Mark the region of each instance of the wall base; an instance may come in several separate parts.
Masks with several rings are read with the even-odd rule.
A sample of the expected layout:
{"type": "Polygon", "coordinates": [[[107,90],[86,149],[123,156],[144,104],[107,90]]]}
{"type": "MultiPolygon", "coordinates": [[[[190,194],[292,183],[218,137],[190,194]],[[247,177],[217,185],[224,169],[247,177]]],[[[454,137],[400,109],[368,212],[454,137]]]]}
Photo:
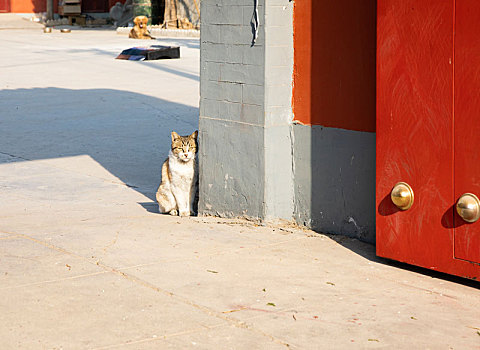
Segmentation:
{"type": "Polygon", "coordinates": [[[354,131],[316,126],[294,125],[295,219],[300,224],[323,233],[341,234],[357,238],[371,243],[375,242],[375,133],[354,131]]]}

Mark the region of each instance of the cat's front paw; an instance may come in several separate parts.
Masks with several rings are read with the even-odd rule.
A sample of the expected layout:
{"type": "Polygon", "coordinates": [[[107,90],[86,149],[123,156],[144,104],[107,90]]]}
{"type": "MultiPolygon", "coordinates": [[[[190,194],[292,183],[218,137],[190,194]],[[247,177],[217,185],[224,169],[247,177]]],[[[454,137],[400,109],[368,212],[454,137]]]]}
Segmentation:
{"type": "Polygon", "coordinates": [[[175,209],[172,210],[168,213],[173,216],[177,216],[178,214],[177,210],[175,209]]]}
{"type": "Polygon", "coordinates": [[[186,216],[190,216],[190,211],[180,211],[179,215],[183,217],[186,216]]]}

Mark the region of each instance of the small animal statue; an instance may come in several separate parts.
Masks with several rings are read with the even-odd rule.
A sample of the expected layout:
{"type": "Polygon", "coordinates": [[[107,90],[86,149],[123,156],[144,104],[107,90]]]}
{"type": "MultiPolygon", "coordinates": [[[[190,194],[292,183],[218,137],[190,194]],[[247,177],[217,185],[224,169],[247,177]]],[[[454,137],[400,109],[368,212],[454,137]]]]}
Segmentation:
{"type": "Polygon", "coordinates": [[[133,7],[132,0],[126,0],[124,4],[120,2],[116,2],[116,4],[110,8],[109,14],[110,18],[114,20],[114,25],[117,27],[121,26],[125,26],[130,20],[133,16],[133,7]]]}
{"type": "Polygon", "coordinates": [[[134,26],[131,30],[129,34],[129,38],[140,39],[154,39],[150,34],[147,28],[148,18],[149,17],[143,16],[138,16],[134,18],[134,26]]]}
{"type": "Polygon", "coordinates": [[[194,212],[193,208],[197,190],[198,174],[196,160],[198,130],[190,135],[186,136],[181,136],[175,132],[171,132],[171,148],[167,160],[163,163],[161,173],[161,183],[157,191],[156,196],[160,213],[168,213],[171,215],[190,216],[194,212]]]}

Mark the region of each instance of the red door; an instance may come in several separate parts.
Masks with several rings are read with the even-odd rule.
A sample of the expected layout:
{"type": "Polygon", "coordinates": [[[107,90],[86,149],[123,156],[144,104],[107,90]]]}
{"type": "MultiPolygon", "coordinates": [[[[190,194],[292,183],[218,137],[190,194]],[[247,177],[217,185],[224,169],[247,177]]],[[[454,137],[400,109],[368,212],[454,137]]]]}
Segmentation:
{"type": "Polygon", "coordinates": [[[0,0],[0,12],[10,12],[10,0],[0,0]]]}
{"type": "MultiPolygon", "coordinates": [[[[458,86],[456,72],[454,26],[461,18],[455,16],[455,0],[378,0],[377,53],[377,255],[440,271],[472,278],[480,278],[480,266],[465,258],[456,258],[456,253],[467,246],[459,231],[464,227],[475,227],[470,224],[459,226],[455,211],[455,203],[458,198],[456,184],[476,181],[465,169],[455,168],[459,164],[457,144],[457,136],[464,127],[454,117],[454,88],[456,97],[463,88],[458,86]],[[413,201],[411,208],[404,207],[400,209],[392,202],[391,194],[398,182],[407,183],[413,194],[403,190],[405,196],[413,201]],[[463,179],[455,179],[459,171],[466,174],[463,179]]],[[[474,21],[480,14],[472,15],[471,10],[464,10],[474,21]]],[[[468,157],[464,152],[465,157],[471,159],[474,149],[470,149],[468,157]]],[[[470,242],[473,236],[469,235],[468,250],[472,246],[470,242]]],[[[467,99],[472,98],[466,95],[455,99],[467,99]]],[[[456,0],[473,3],[477,0],[456,0]]],[[[469,172],[476,171],[469,165],[469,172]]],[[[472,186],[467,192],[476,191],[472,186]]],[[[466,44],[465,51],[471,51],[466,44]]],[[[465,120],[472,118],[465,114],[465,120]]],[[[478,88],[470,93],[476,94],[478,88]]],[[[471,54],[466,60],[472,60],[471,54]]]]}
{"type": "Polygon", "coordinates": [[[108,0],[82,0],[82,12],[89,12],[93,13],[104,12],[108,12],[109,10],[108,4],[108,0]]]}

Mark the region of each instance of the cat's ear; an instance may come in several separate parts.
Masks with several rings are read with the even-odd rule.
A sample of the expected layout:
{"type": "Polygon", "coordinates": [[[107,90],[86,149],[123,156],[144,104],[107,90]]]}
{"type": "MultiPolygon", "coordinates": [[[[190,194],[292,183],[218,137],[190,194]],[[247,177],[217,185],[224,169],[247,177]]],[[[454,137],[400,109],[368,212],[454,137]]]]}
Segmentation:
{"type": "Polygon", "coordinates": [[[180,136],[180,135],[173,131],[172,130],[171,136],[172,142],[181,137],[180,136]]]}
{"type": "Polygon", "coordinates": [[[198,130],[194,131],[190,136],[190,138],[192,138],[196,140],[198,135],[198,130]]]}

